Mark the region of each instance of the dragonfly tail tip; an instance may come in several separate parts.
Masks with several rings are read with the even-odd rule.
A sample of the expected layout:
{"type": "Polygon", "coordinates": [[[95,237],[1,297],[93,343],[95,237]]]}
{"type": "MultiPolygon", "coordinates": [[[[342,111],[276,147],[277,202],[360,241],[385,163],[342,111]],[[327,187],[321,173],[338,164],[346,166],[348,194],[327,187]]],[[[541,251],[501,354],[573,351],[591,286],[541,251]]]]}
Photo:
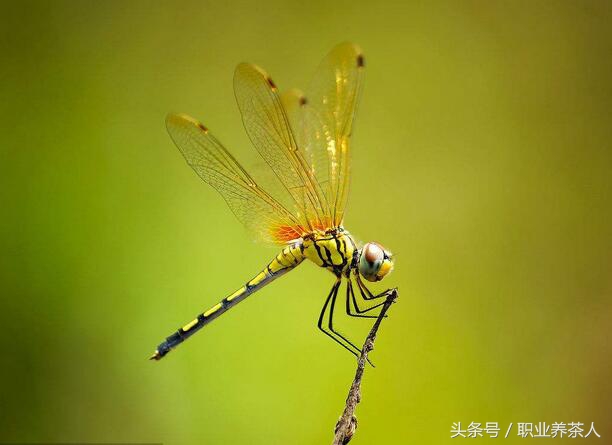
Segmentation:
{"type": "Polygon", "coordinates": [[[149,358],[149,360],[153,360],[157,361],[161,359],[162,357],[162,355],[156,350],[154,354],[152,354],[149,358]]]}

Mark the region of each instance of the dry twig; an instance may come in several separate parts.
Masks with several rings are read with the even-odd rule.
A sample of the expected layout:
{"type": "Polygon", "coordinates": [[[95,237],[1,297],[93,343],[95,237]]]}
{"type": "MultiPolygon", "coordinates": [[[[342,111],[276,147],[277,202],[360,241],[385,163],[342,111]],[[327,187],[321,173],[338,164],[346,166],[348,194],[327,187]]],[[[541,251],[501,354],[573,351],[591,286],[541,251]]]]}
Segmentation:
{"type": "Polygon", "coordinates": [[[333,445],[346,445],[351,439],[357,427],[357,420],[354,414],[357,405],[361,400],[361,383],[369,352],[372,350],[378,329],[388,309],[397,300],[397,289],[391,289],[377,319],[365,340],[361,353],[358,359],[358,364],[355,377],[350,388],[343,414],[338,421],[335,428],[335,435],[333,445]]]}

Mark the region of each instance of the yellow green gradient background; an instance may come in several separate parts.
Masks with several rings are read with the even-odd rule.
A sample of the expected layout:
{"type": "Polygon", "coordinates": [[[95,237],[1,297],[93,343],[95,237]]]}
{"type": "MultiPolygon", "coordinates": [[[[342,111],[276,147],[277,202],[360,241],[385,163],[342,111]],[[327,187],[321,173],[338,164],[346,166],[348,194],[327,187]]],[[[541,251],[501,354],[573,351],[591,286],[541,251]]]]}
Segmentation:
{"type": "MultiPolygon", "coordinates": [[[[317,315],[333,280],[331,274],[307,264],[250,298],[157,364],[145,360],[163,338],[251,278],[276,252],[251,241],[218,195],[187,167],[165,131],[164,118],[168,111],[188,112],[202,121],[241,159],[253,151],[241,125],[232,90],[231,75],[237,62],[250,61],[265,66],[281,89],[306,85],[319,60],[339,41],[358,42],[366,54],[366,83],[353,141],[353,182],[345,226],[361,240],[378,240],[396,254],[396,270],[383,284],[400,288],[400,300],[384,323],[372,357],[378,368],[366,370],[356,444],[444,444],[472,439],[450,439],[451,423],[499,421],[503,431],[513,421],[512,437],[498,441],[517,444],[516,422],[593,422],[602,439],[576,439],[610,443],[612,291],[612,17],[610,4],[604,1],[316,2],[270,0],[266,2],[4,2],[0,9],[0,199],[0,327],[0,442],[162,442],[166,444],[329,444],[356,366],[353,358],[316,330],[317,315]]],[[[360,340],[369,322],[338,317],[342,330],[360,340]]]]}

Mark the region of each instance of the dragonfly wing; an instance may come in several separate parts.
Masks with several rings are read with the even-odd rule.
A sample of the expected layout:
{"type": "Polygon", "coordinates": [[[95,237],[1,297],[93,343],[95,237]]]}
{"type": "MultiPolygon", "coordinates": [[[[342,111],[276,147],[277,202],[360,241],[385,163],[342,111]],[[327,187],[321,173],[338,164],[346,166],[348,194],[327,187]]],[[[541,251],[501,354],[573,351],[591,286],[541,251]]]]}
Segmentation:
{"type": "Polygon", "coordinates": [[[282,105],[285,110],[289,123],[298,146],[302,150],[304,150],[304,155],[308,154],[304,149],[304,145],[306,141],[306,136],[304,132],[303,120],[304,108],[306,104],[306,98],[304,92],[301,90],[296,88],[292,88],[281,93],[280,98],[282,105]]]}
{"type": "Polygon", "coordinates": [[[281,100],[297,143],[306,159],[310,173],[315,177],[324,196],[324,203],[326,207],[326,212],[330,217],[331,222],[332,210],[330,206],[331,201],[328,200],[328,167],[329,163],[328,158],[328,154],[326,150],[327,142],[331,136],[327,137],[321,131],[326,128],[325,124],[309,105],[308,101],[305,95],[301,90],[294,88],[281,93],[281,100]]]}
{"type": "Polygon", "coordinates": [[[277,244],[282,244],[301,235],[295,230],[300,224],[298,218],[260,187],[255,181],[218,140],[198,121],[184,114],[169,114],[166,119],[166,126],[171,137],[183,155],[187,162],[202,179],[216,189],[223,197],[237,218],[260,240],[277,244]]]}
{"type": "Polygon", "coordinates": [[[344,43],[335,47],[320,64],[307,91],[306,100],[302,100],[301,115],[301,129],[295,132],[305,136],[300,143],[306,153],[312,169],[326,196],[334,226],[341,225],[347,200],[350,180],[350,139],[353,123],[361,92],[364,74],[364,58],[359,47],[350,43],[344,43]]]}
{"type": "Polygon", "coordinates": [[[301,226],[308,231],[330,227],[329,207],[325,201],[325,196],[308,163],[301,150],[291,127],[288,115],[281,101],[276,85],[264,71],[255,65],[242,63],[236,69],[234,79],[235,96],[240,109],[245,129],[255,147],[273,171],[284,189],[289,193],[301,226]]]}

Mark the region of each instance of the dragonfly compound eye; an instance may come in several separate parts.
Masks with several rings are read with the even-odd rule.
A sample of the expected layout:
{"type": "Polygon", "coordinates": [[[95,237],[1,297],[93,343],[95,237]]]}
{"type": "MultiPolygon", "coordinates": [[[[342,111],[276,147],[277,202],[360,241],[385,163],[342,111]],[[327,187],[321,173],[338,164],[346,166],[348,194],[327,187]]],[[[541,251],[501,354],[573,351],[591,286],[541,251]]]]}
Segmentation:
{"type": "Polygon", "coordinates": [[[359,272],[366,280],[374,282],[382,280],[393,268],[393,263],[390,254],[383,249],[379,244],[372,242],[365,244],[362,249],[359,261],[359,272]]]}

